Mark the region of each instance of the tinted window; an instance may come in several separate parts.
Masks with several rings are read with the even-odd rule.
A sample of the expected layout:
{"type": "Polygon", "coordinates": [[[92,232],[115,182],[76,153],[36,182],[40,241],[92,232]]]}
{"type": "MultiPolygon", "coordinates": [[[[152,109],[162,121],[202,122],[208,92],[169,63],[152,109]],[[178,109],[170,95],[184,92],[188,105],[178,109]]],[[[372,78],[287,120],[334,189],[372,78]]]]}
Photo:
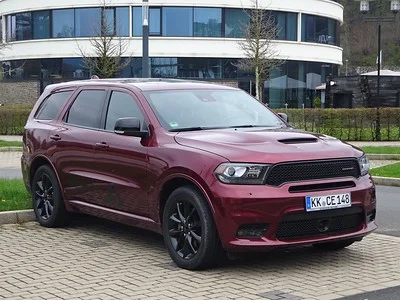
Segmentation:
{"type": "Polygon", "coordinates": [[[31,31],[31,13],[18,13],[20,14],[16,14],[16,40],[28,40],[32,38],[31,31]]]}
{"type": "Polygon", "coordinates": [[[105,91],[99,90],[87,90],[79,93],[78,97],[76,99],[72,105],[69,111],[67,118],[67,123],[82,126],[96,128],[100,128],[100,122],[105,96],[105,91]]]}
{"type": "Polygon", "coordinates": [[[52,13],[52,24],[53,34],[52,34],[54,38],[69,37],[74,37],[74,9],[65,9],[61,10],[53,10],[52,13]]]}
{"type": "Polygon", "coordinates": [[[225,9],[225,36],[231,38],[236,38],[243,37],[244,35],[244,29],[248,26],[250,21],[250,17],[249,12],[247,12],[242,9],[225,9]]]}
{"type": "Polygon", "coordinates": [[[194,8],[194,36],[207,37],[221,37],[222,10],[218,8],[194,8]]]}
{"type": "Polygon", "coordinates": [[[117,8],[116,9],[116,30],[117,36],[129,36],[129,11],[128,7],[119,7],[117,8]]]}
{"type": "Polygon", "coordinates": [[[135,117],[139,119],[142,125],[144,119],[142,114],[135,100],[128,94],[121,92],[113,92],[111,96],[106,119],[106,130],[110,130],[113,131],[116,123],[117,119],[127,117],[135,117]]]}
{"type": "Polygon", "coordinates": [[[193,36],[193,8],[175,7],[164,7],[162,12],[163,36],[175,36],[173,37],[182,36],[186,37],[193,36]]]}
{"type": "Polygon", "coordinates": [[[76,37],[82,37],[99,36],[100,34],[101,12],[101,8],[84,8],[80,9],[75,9],[75,31],[76,37]]]}
{"type": "Polygon", "coordinates": [[[142,36],[142,8],[140,7],[134,7],[132,8],[133,20],[133,36],[142,36]]]}
{"type": "Polygon", "coordinates": [[[314,42],[319,43],[330,44],[334,45],[338,44],[337,33],[336,29],[337,21],[330,19],[322,17],[303,14],[302,17],[302,41],[309,42],[314,42]]]}
{"type": "Polygon", "coordinates": [[[55,119],[55,118],[60,111],[61,108],[66,102],[69,98],[72,93],[72,91],[66,91],[64,92],[60,92],[52,94],[45,100],[44,101],[36,114],[36,119],[45,120],[50,120],[55,119]]]}
{"type": "Polygon", "coordinates": [[[159,8],[150,8],[149,13],[149,34],[152,35],[161,35],[161,9],[159,8]]]}
{"type": "Polygon", "coordinates": [[[33,25],[33,38],[36,39],[41,39],[50,38],[50,11],[37,11],[39,12],[34,12],[32,13],[33,25]]]}

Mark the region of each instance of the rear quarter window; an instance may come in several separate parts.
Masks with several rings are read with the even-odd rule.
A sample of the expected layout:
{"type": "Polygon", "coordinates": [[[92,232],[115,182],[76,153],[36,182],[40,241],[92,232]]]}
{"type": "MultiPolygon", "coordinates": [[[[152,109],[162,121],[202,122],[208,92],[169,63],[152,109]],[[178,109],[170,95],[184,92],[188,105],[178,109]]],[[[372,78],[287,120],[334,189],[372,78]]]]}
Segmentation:
{"type": "Polygon", "coordinates": [[[73,91],[63,91],[61,92],[57,92],[49,96],[43,101],[38,110],[36,113],[35,118],[41,120],[51,120],[55,119],[60,111],[61,107],[65,104],[70,97],[73,91]]]}

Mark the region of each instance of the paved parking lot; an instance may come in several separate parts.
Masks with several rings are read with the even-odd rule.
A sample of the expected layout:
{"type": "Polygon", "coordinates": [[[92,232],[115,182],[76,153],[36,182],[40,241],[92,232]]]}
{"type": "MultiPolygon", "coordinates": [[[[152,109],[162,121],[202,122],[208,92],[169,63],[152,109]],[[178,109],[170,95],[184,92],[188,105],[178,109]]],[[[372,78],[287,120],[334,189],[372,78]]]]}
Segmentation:
{"type": "Polygon", "coordinates": [[[400,238],[374,234],[342,251],[326,253],[315,250],[310,247],[302,247],[286,251],[247,255],[238,260],[225,263],[221,266],[212,270],[192,272],[177,268],[171,261],[164,247],[162,238],[155,234],[88,217],[78,217],[69,227],[58,229],[46,229],[33,222],[0,226],[0,299],[160,299],[324,299],[333,299],[379,289],[400,285],[400,238]]]}

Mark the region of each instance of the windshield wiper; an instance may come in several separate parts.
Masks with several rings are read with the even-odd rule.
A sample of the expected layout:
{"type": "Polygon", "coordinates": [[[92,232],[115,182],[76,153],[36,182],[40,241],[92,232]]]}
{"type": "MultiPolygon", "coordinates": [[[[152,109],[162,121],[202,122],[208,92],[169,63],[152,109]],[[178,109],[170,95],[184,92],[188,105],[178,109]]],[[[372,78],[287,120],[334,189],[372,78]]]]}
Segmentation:
{"type": "Polygon", "coordinates": [[[188,127],[184,128],[177,128],[171,129],[168,131],[173,132],[177,132],[194,131],[199,131],[204,130],[211,129],[213,128],[201,127],[188,127]]]}

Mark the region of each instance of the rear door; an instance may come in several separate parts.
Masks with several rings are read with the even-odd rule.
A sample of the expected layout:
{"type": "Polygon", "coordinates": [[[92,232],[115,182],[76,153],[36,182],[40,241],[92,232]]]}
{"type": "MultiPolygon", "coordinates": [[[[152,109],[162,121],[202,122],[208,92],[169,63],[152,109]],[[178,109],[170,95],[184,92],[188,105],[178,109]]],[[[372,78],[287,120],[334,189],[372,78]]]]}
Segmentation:
{"type": "Polygon", "coordinates": [[[56,166],[62,185],[66,201],[81,201],[93,203],[93,185],[96,174],[94,159],[94,154],[95,144],[97,140],[94,134],[100,130],[101,118],[105,104],[107,92],[104,88],[91,88],[89,89],[81,89],[72,103],[66,110],[64,117],[60,122],[58,127],[51,132],[49,138],[52,144],[49,151],[56,166]]]}
{"type": "Polygon", "coordinates": [[[99,205],[117,210],[134,214],[141,216],[149,216],[147,195],[149,184],[147,168],[148,160],[148,148],[141,138],[137,137],[117,135],[114,131],[115,123],[118,118],[129,117],[135,117],[139,119],[143,128],[146,128],[148,122],[144,112],[138,100],[130,91],[122,89],[113,89],[110,94],[106,107],[103,124],[104,131],[96,133],[95,165],[98,173],[94,185],[94,197],[99,205]]]}

